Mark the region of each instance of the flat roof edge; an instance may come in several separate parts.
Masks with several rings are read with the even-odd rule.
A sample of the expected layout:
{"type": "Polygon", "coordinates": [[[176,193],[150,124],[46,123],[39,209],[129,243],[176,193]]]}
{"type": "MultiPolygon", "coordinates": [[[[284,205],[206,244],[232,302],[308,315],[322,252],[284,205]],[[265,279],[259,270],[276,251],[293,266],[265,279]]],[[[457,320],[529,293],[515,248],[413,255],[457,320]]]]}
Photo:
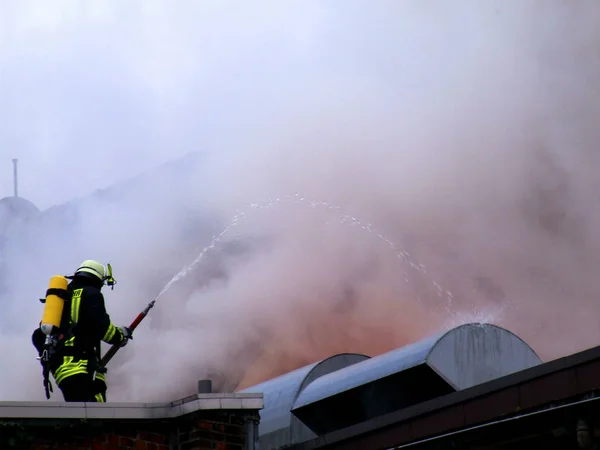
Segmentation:
{"type": "Polygon", "coordinates": [[[96,419],[113,420],[137,420],[170,419],[199,411],[218,410],[259,410],[264,408],[264,401],[262,393],[253,393],[245,394],[236,393],[232,394],[199,394],[189,397],[178,403],[174,402],[164,403],[134,403],[112,402],[103,403],[55,402],[0,401],[0,422],[9,420],[24,419],[73,419],[92,420],[96,419]]]}

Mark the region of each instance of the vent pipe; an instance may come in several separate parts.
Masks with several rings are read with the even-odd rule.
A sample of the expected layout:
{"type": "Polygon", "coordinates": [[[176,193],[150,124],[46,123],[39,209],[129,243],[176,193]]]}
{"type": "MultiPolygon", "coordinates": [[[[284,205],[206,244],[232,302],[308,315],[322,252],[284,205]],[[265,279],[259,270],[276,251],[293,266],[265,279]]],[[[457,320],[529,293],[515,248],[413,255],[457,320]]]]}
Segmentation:
{"type": "Polygon", "coordinates": [[[13,161],[13,168],[14,188],[14,197],[18,197],[18,174],[17,169],[18,159],[15,158],[11,161],[13,161]]]}
{"type": "Polygon", "coordinates": [[[205,394],[212,393],[212,380],[208,379],[203,379],[205,380],[199,380],[198,383],[198,393],[201,394],[205,394]]]}

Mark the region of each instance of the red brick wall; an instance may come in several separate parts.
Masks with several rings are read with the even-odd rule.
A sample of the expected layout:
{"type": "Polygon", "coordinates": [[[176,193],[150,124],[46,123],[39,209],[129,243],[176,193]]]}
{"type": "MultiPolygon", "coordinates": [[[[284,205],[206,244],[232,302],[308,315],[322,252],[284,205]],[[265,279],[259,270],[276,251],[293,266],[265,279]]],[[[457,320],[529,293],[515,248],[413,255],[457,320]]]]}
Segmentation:
{"type": "Polygon", "coordinates": [[[180,429],[178,434],[178,438],[181,450],[245,450],[245,430],[243,426],[243,420],[235,416],[226,416],[212,420],[208,420],[198,417],[193,417],[184,424],[180,429]]]}
{"type": "Polygon", "coordinates": [[[68,450],[169,450],[168,439],[163,436],[143,433],[138,436],[121,436],[114,434],[102,434],[98,436],[90,438],[76,438],[60,440],[36,439],[30,444],[29,450],[57,450],[61,449],[68,450]]]}
{"type": "Polygon", "coordinates": [[[169,433],[165,428],[156,430],[149,428],[146,423],[144,427],[134,424],[128,426],[124,424],[96,426],[91,420],[91,424],[74,425],[55,428],[43,427],[28,428],[26,424],[19,434],[12,430],[0,430],[0,449],[59,450],[169,450],[169,433]]]}
{"type": "MultiPolygon", "coordinates": [[[[85,450],[116,450],[169,450],[169,438],[167,434],[163,433],[143,432],[131,433],[109,434],[103,433],[95,437],[90,446],[85,448],[85,450]]],[[[77,450],[83,450],[78,447],[77,450]]]]}
{"type": "Polygon", "coordinates": [[[14,421],[0,418],[0,450],[165,450],[246,450],[246,432],[245,422],[249,419],[258,420],[258,412],[254,411],[241,412],[205,411],[184,416],[170,421],[130,421],[122,420],[106,421],[96,420],[78,421],[55,419],[40,419],[36,421],[14,421]]]}

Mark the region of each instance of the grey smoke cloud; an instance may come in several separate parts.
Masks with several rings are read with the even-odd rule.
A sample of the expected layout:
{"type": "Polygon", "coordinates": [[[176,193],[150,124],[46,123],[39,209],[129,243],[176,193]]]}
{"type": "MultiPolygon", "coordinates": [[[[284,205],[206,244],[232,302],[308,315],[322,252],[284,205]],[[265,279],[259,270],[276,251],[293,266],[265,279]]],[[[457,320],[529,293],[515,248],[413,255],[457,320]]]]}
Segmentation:
{"type": "Polygon", "coordinates": [[[333,209],[283,201],[270,209],[252,209],[191,274],[166,293],[128,347],[111,362],[109,399],[154,401],[189,394],[201,376],[223,377],[223,390],[251,384],[340,351],[376,354],[469,319],[491,321],[510,328],[548,359],[595,345],[597,338],[598,197],[600,92],[594,86],[600,74],[600,7],[593,2],[523,1],[509,5],[499,2],[344,2],[344,6],[320,2],[264,2],[232,6],[226,2],[183,2],[176,8],[168,2],[41,3],[25,1],[0,7],[0,158],[8,161],[0,179],[0,195],[11,195],[10,157],[21,158],[21,194],[43,209],[85,195],[197,150],[200,156],[97,196],[84,198],[70,210],[55,208],[55,217],[16,231],[4,253],[7,288],[0,353],[9,370],[0,371],[0,398],[43,399],[40,375],[29,337],[42,312],[38,299],[52,273],[72,271],[83,257],[111,260],[119,282],[114,292],[106,291],[107,305],[114,321],[125,324],[230,221],[238,207],[295,192],[337,207],[371,225],[427,269],[414,270],[374,233],[343,224],[333,209]],[[432,279],[453,294],[452,304],[438,295],[432,279]]]}

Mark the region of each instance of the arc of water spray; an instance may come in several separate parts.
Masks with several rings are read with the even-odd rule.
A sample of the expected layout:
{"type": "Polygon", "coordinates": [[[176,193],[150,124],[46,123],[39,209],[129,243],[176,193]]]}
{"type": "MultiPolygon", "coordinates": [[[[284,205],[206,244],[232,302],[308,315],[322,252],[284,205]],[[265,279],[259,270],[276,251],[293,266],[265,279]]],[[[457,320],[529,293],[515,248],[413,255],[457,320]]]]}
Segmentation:
{"type": "MultiPolygon", "coordinates": [[[[224,236],[234,227],[238,224],[240,220],[246,218],[246,212],[243,210],[254,209],[269,208],[276,204],[280,203],[282,199],[291,199],[297,201],[306,203],[313,208],[322,206],[330,210],[342,214],[341,224],[349,223],[359,227],[373,234],[381,240],[385,242],[395,254],[397,258],[409,264],[411,268],[426,275],[428,274],[427,267],[423,264],[418,264],[413,261],[410,254],[406,250],[400,249],[388,238],[383,234],[375,229],[370,223],[364,224],[353,215],[345,214],[340,207],[331,205],[324,201],[309,200],[297,193],[295,194],[288,194],[260,203],[251,203],[237,210],[232,220],[219,234],[214,236],[208,246],[204,247],[194,261],[179,272],[169,281],[155,298],[155,301],[164,295],[172,285],[187,275],[199,263],[210,250],[214,249],[224,236]]],[[[446,308],[449,312],[454,298],[452,294],[449,290],[444,290],[441,285],[434,280],[428,277],[436,289],[438,297],[446,296],[447,301],[446,308]]],[[[404,275],[405,282],[409,284],[408,274],[405,270],[404,275]]]]}

